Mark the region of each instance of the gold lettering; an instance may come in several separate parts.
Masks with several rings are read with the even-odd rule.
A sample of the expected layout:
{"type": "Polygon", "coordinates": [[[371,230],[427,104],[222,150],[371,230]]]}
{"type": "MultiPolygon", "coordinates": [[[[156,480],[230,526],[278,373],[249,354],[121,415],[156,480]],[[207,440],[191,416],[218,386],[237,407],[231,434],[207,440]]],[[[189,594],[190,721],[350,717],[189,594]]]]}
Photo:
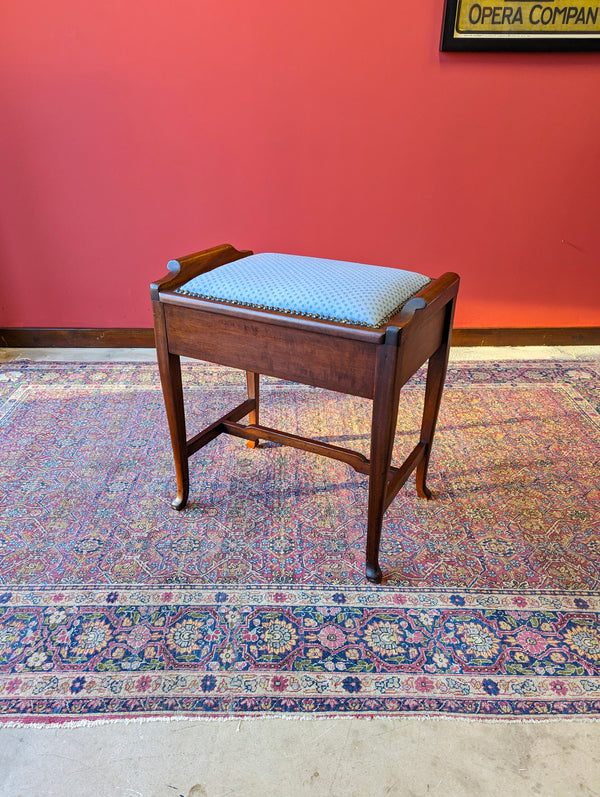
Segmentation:
{"type": "Polygon", "coordinates": [[[462,0],[458,0],[455,33],[456,37],[474,35],[491,34],[508,37],[514,34],[536,36],[558,34],[569,35],[570,33],[600,36],[600,0],[584,0],[580,3],[575,0],[541,0],[532,4],[529,0],[462,0]]]}

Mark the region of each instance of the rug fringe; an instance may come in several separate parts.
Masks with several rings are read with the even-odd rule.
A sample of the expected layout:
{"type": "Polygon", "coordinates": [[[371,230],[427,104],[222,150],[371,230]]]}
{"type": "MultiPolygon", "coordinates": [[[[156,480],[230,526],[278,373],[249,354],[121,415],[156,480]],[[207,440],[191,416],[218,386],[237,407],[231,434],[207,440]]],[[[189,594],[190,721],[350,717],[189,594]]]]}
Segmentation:
{"type": "Polygon", "coordinates": [[[399,724],[405,722],[441,722],[477,724],[515,724],[528,725],[566,723],[591,724],[600,722],[600,717],[586,716],[562,716],[558,715],[538,717],[438,715],[404,715],[395,717],[385,716],[344,715],[286,714],[268,714],[239,717],[211,716],[193,716],[116,717],[81,720],[60,720],[53,718],[46,722],[31,722],[15,720],[0,723],[0,728],[29,728],[49,730],[57,730],[112,725],[143,725],[153,723],[173,724],[177,723],[198,724],[207,724],[216,722],[237,724],[236,732],[240,732],[243,725],[259,722],[267,722],[279,720],[294,722],[328,721],[343,722],[352,721],[373,722],[389,724],[399,724]]]}

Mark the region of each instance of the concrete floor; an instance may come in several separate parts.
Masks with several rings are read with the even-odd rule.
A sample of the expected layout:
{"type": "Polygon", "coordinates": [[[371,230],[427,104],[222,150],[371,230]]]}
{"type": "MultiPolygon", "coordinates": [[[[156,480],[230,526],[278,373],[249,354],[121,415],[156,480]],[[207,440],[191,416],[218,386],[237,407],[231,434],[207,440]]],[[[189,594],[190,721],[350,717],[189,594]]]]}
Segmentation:
{"type": "MultiPolygon", "coordinates": [[[[333,797],[393,795],[424,797],[439,795],[484,797],[600,795],[600,721],[507,722],[403,719],[350,720],[304,720],[263,719],[224,721],[185,720],[104,724],[62,728],[1,728],[0,733],[0,795],[8,797],[42,796],[55,797],[214,797],[267,795],[333,797]]],[[[600,347],[503,348],[454,349],[453,360],[514,359],[557,359],[600,360],[600,347]]],[[[0,362],[23,358],[57,360],[154,360],[153,350],[12,350],[0,350],[0,362]]]]}

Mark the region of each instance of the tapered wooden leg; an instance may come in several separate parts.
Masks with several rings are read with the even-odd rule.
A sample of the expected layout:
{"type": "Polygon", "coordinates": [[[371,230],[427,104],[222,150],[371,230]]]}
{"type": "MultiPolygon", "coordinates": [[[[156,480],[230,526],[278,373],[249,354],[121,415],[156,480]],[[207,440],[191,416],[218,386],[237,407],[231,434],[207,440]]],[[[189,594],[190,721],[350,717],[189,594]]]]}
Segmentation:
{"type": "Polygon", "coordinates": [[[386,489],[393,448],[397,417],[399,396],[398,365],[398,330],[390,327],[386,334],[386,341],[378,353],[377,360],[372,416],[369,485],[366,560],[366,578],[373,583],[381,583],[382,573],[379,563],[379,546],[385,505],[386,489]]]}
{"type": "Polygon", "coordinates": [[[450,342],[454,302],[450,302],[446,310],[446,320],[444,341],[430,359],[428,365],[422,424],[420,441],[426,444],[425,454],[416,471],[416,487],[418,495],[422,498],[430,499],[432,495],[426,484],[428,470],[435,431],[446,377],[450,346],[450,342]]]}
{"type": "Polygon", "coordinates": [[[189,495],[189,474],[183,392],[181,374],[180,357],[172,354],[168,350],[163,308],[160,303],[154,302],[155,332],[158,365],[171,440],[177,481],[177,494],[171,505],[174,509],[181,510],[186,506],[189,495]]]}
{"type": "MultiPolygon", "coordinates": [[[[250,424],[257,425],[259,422],[259,382],[260,376],[258,373],[247,371],[246,374],[248,398],[255,400],[255,409],[249,413],[248,419],[250,424]]],[[[259,440],[248,440],[246,444],[250,448],[254,448],[259,446],[259,440]]]]}
{"type": "Polygon", "coordinates": [[[444,385],[447,366],[447,353],[439,349],[429,360],[424,405],[424,409],[420,439],[426,446],[424,457],[418,465],[416,471],[416,487],[418,495],[422,498],[430,499],[432,495],[426,483],[433,439],[435,432],[444,385]]]}

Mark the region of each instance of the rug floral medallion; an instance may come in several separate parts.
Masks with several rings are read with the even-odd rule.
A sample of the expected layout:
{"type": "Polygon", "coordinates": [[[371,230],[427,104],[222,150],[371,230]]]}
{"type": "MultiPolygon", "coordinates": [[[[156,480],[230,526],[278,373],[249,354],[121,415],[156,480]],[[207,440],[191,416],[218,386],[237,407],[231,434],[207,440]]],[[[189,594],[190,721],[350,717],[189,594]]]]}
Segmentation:
{"type": "MultiPolygon", "coordinates": [[[[192,457],[190,507],[179,514],[170,508],[175,486],[169,439],[156,367],[153,363],[54,363],[18,361],[0,365],[0,721],[16,723],[152,717],[319,716],[468,716],[482,718],[600,717],[600,375],[597,363],[573,362],[475,363],[450,365],[430,470],[431,501],[420,500],[410,479],[386,512],[382,537],[383,584],[375,587],[364,580],[367,479],[342,463],[267,443],[251,451],[240,440],[221,436],[192,457]]],[[[368,454],[370,401],[262,378],[262,423],[307,436],[315,436],[368,454]]],[[[184,363],[188,431],[191,436],[244,398],[245,375],[209,364],[184,363]]],[[[402,391],[396,444],[398,461],[413,447],[418,432],[425,373],[423,369],[402,391]]]]}

